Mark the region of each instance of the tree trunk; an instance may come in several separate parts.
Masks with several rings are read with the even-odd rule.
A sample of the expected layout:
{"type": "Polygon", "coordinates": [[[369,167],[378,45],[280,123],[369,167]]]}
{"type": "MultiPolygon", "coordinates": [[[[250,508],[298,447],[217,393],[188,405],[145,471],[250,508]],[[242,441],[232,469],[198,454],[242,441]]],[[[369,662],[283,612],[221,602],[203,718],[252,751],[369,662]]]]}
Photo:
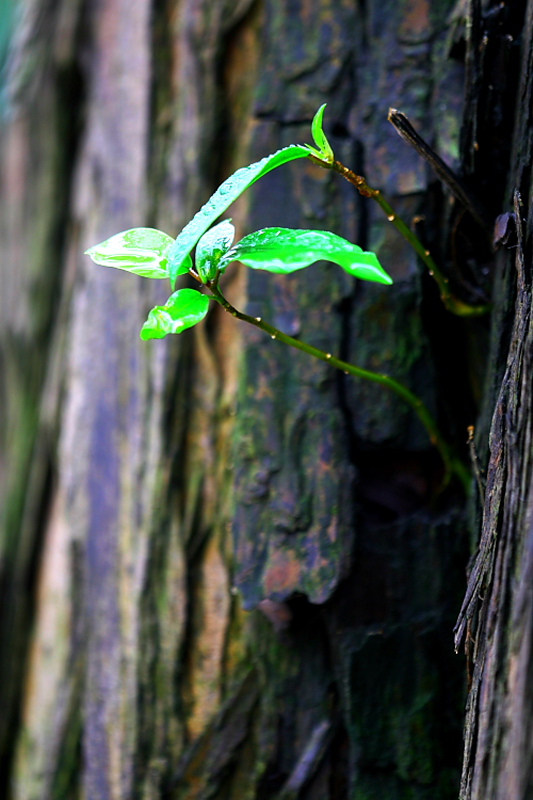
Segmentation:
{"type": "Polygon", "coordinates": [[[466,642],[469,681],[462,798],[527,799],[533,779],[531,676],[532,603],[531,360],[530,82],[532,3],[354,1],[279,4],[271,0],[158,0],[87,2],[22,0],[7,73],[7,110],[0,132],[2,257],[0,307],[1,573],[0,659],[2,795],[13,800],[153,800],[456,798],[460,787],[465,659],[453,653],[453,627],[465,589],[469,549],[478,547],[455,637],[466,642]],[[216,308],[200,326],[165,341],[141,342],[137,333],[151,305],[166,299],[168,287],[93,265],[82,251],[121,229],[147,224],[175,235],[230,172],[289,143],[309,141],[312,114],[326,101],[326,128],[337,157],[382,191],[418,231],[465,302],[480,302],[493,290],[493,321],[452,318],[416,257],[382,213],[339,177],[300,160],[269,174],[229,210],[240,235],[267,225],[330,229],[377,253],[395,281],[393,288],[355,282],[328,263],[288,277],[231,267],[222,281],[235,306],[348,361],[395,377],[422,397],[466,459],[466,428],[474,424],[479,486],[469,502],[455,483],[443,488],[443,465],[416,416],[400,398],[285,348],[216,308]],[[483,203],[489,220],[510,211],[515,188],[518,241],[501,243],[496,255],[479,226],[386,121],[390,105],[401,109],[483,203]]]}
{"type": "MultiPolygon", "coordinates": [[[[493,321],[488,375],[480,428],[486,473],[478,510],[481,520],[479,545],[456,629],[456,645],[464,641],[470,664],[470,688],[467,707],[461,799],[525,800],[533,794],[533,700],[531,679],[533,667],[532,631],[533,627],[533,533],[532,434],[533,336],[531,306],[531,161],[533,156],[531,131],[533,35],[533,5],[530,1],[514,20],[516,27],[508,32],[515,72],[509,68],[509,75],[520,75],[512,84],[518,100],[516,112],[510,119],[508,138],[504,148],[509,212],[514,199],[514,232],[510,250],[499,250],[496,261],[493,321]]],[[[478,125],[491,124],[487,111],[478,112],[478,125]]],[[[505,91],[507,80],[495,73],[501,89],[505,91]]]]}

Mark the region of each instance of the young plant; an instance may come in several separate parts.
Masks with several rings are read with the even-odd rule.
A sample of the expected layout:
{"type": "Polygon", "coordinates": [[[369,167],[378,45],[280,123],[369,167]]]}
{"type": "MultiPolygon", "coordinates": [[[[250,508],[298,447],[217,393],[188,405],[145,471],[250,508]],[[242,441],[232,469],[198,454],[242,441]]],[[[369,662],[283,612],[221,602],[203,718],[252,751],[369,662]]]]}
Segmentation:
{"type": "MultiPolygon", "coordinates": [[[[251,268],[286,274],[305,268],[319,260],[334,262],[349,274],[360,279],[390,285],[392,281],[373,252],[368,252],[331,232],[282,228],[265,228],[251,233],[234,244],[235,229],[229,219],[212,225],[242,193],[268,172],[295,159],[308,158],[318,165],[340,173],[358,188],[361,193],[376,200],[390,219],[416,249],[439,282],[445,280],[421,243],[376,190],[371,189],[362,177],[356,175],[337,161],[322,128],[324,104],[315,115],[312,125],[312,134],[315,145],[290,145],[236,172],[224,182],[175,239],[161,231],[150,228],[136,228],[119,233],[86,251],[96,264],[122,269],[149,278],[170,280],[172,293],[165,304],[152,308],[140,332],[141,340],[157,339],[184,331],[200,322],[208,313],[210,301],[215,301],[234,317],[260,328],[273,338],[322,360],[346,373],[381,384],[397,394],[414,409],[444,461],[446,479],[455,474],[467,492],[470,486],[470,473],[443,437],[426,405],[406,387],[391,377],[358,367],[284,333],[258,317],[252,317],[234,308],[224,296],[220,287],[220,279],[231,262],[237,261],[251,268]],[[202,291],[186,288],[175,290],[178,277],[187,273],[202,286],[202,291]]],[[[441,296],[449,309],[463,315],[471,307],[454,299],[445,283],[441,296]]]]}

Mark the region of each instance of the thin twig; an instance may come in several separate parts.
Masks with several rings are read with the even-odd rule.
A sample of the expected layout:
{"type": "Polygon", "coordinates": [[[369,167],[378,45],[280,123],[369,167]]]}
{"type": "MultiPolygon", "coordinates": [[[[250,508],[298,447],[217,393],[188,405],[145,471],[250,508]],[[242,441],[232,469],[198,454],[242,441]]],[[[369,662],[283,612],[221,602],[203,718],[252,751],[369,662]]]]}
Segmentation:
{"type": "Polygon", "coordinates": [[[470,305],[455,297],[450,290],[449,282],[435,262],[431,255],[430,251],[426,249],[416,235],[395,211],[380,191],[369,186],[364,177],[358,175],[335,159],[330,165],[317,159],[312,159],[316,163],[327,168],[331,168],[340,174],[353,185],[357,188],[361,195],[374,199],[385,213],[388,219],[405,238],[428,268],[430,274],[438,285],[442,302],[451,313],[463,317],[470,317],[484,315],[490,310],[490,305],[470,305]]]}
{"type": "Polygon", "coordinates": [[[453,474],[460,480],[466,493],[470,493],[471,479],[469,470],[448,444],[440,432],[436,422],[427,407],[420,398],[396,380],[386,375],[367,370],[339,359],[331,354],[288,335],[266,322],[260,317],[253,317],[241,312],[231,305],[222,293],[216,279],[206,283],[214,298],[226,311],[234,317],[257,327],[275,339],[325,362],[344,372],[385,386],[399,396],[413,409],[424,426],[432,443],[437,449],[441,456],[445,469],[445,481],[453,474]]]}
{"type": "Polygon", "coordinates": [[[490,231],[491,225],[487,217],[485,210],[474,195],[469,191],[463,183],[440,157],[427,143],[415,129],[405,114],[397,109],[389,108],[388,119],[399,135],[415,149],[418,154],[428,162],[438,176],[462,205],[470,214],[484,231],[489,242],[491,237],[490,231]]]}
{"type": "Polygon", "coordinates": [[[310,780],[320,764],[335,732],[335,728],[329,720],[323,720],[314,727],[306,745],[281,791],[277,796],[275,800],[296,800],[305,784],[310,780]]]}

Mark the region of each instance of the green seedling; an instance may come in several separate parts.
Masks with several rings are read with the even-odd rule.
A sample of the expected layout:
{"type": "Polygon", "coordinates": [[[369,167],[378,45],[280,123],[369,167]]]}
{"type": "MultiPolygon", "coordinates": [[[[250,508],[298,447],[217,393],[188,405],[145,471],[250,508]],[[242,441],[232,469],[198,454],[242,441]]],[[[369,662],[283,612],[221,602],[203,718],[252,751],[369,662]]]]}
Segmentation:
{"type": "Polygon", "coordinates": [[[286,274],[305,268],[318,261],[326,260],[336,264],[350,275],[359,279],[389,285],[393,282],[373,252],[368,252],[331,232],[282,228],[265,228],[251,233],[234,244],[235,230],[230,219],[212,225],[245,190],[270,171],[296,159],[307,158],[320,166],[340,173],[363,194],[376,200],[393,223],[413,246],[439,284],[442,298],[449,310],[462,316],[482,313],[477,307],[468,306],[452,296],[446,281],[421,243],[377,190],[372,189],[361,176],[356,175],[337,161],[322,127],[325,104],[315,114],[312,126],[314,145],[290,145],[257,162],[238,170],[222,184],[175,239],[161,231],[150,228],[136,228],[119,233],[86,251],[96,264],[128,271],[147,278],[168,279],[173,292],[164,305],[152,308],[140,332],[142,340],[158,339],[187,330],[205,318],[211,301],[215,301],[234,317],[260,328],[273,338],[326,362],[348,374],[378,383],[393,391],[413,408],[442,457],[447,480],[454,474],[468,492],[470,485],[470,472],[443,437],[426,405],[406,387],[391,377],[358,367],[284,333],[258,317],[252,317],[234,308],[224,296],[220,287],[220,280],[230,263],[237,261],[251,268],[286,274]],[[175,290],[178,276],[189,274],[201,286],[201,290],[186,288],[175,290]]]}

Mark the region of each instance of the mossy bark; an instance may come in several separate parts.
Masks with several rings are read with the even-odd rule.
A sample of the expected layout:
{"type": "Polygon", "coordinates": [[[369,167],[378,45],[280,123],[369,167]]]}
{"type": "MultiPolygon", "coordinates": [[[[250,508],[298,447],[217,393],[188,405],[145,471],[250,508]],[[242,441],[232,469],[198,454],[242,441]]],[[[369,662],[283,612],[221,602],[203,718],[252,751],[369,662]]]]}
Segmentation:
{"type": "Polygon", "coordinates": [[[468,716],[463,798],[528,797],[511,791],[520,758],[520,786],[529,786],[531,767],[519,744],[531,724],[527,627],[531,619],[527,532],[531,514],[528,382],[530,359],[528,56],[531,8],[441,2],[326,0],[304,2],[185,0],[84,2],[25,0],[9,71],[9,115],[2,121],[0,205],[6,256],[0,263],[0,429],[2,486],[0,663],[2,787],[9,800],[260,799],[353,800],[455,798],[459,792],[464,698],[464,659],[453,652],[452,628],[461,603],[470,539],[476,541],[480,512],[477,500],[468,508],[459,485],[442,490],[442,466],[416,416],[396,396],[292,352],[214,307],[205,323],[170,340],[142,344],[137,333],[151,305],[165,299],[168,287],[94,266],[82,253],[86,247],[123,228],[149,224],[175,235],[229,172],[288,143],[308,141],[313,112],[327,101],[326,128],[337,157],[379,187],[422,235],[464,301],[478,302],[496,284],[494,323],[451,319],[415,256],[382,214],[338,177],[307,163],[293,163],[265,177],[230,210],[240,235],[266,225],[329,228],[379,254],[395,286],[358,285],[331,265],[320,264],[287,278],[230,267],[223,288],[233,305],[345,359],[391,375],[421,395],[464,456],[467,424],[475,424],[479,459],[487,459],[488,429],[496,402],[487,485],[499,487],[498,515],[487,499],[479,566],[465,615],[478,638],[468,716]],[[509,249],[493,254],[481,232],[386,121],[390,105],[402,109],[484,203],[491,218],[505,210],[514,187],[522,192],[524,224],[518,292],[509,249]],[[505,673],[505,688],[490,695],[500,717],[516,720],[498,733],[504,768],[485,777],[486,716],[481,716],[480,687],[505,673]],[[505,632],[505,648],[477,606],[479,585],[505,632]],[[523,74],[517,120],[512,69],[523,74]]]}

